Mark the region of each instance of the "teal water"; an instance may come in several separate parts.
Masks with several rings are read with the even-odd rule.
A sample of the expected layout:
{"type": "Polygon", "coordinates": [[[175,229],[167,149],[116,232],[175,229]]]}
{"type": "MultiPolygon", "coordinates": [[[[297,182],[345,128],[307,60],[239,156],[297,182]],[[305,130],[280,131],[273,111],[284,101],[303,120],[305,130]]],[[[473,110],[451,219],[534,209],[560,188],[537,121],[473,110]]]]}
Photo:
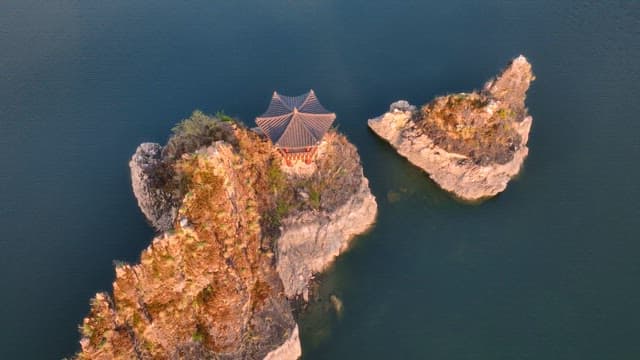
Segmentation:
{"type": "Polygon", "coordinates": [[[640,359],[640,232],[638,221],[640,214],[640,120],[640,3],[633,1],[449,1],[445,2],[357,0],[219,1],[61,1],[3,0],[0,5],[0,359],[59,359],[78,350],[77,326],[88,309],[88,301],[95,292],[112,288],[113,260],[135,261],[153,236],[131,195],[127,162],[140,141],[164,141],[174,123],[197,108],[212,112],[222,109],[249,122],[266,107],[273,90],[294,95],[313,88],[327,108],[337,113],[339,127],[358,147],[380,209],[377,224],[328,272],[322,291],[338,294],[345,304],[341,318],[328,313],[306,319],[302,330],[305,359],[640,359]],[[391,101],[403,98],[419,104],[439,94],[476,89],[520,52],[529,57],[537,77],[527,102],[534,119],[528,158],[522,175],[499,197],[474,207],[455,202],[367,130],[365,120],[384,112],[391,101]],[[389,202],[390,191],[400,194],[398,201],[389,202]]]}

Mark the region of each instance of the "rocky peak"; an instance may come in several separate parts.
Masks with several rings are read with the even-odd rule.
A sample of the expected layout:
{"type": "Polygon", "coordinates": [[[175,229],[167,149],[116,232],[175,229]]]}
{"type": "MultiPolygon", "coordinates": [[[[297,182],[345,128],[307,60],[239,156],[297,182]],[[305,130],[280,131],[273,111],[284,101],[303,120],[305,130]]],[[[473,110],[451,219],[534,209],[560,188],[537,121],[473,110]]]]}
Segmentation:
{"type": "Polygon", "coordinates": [[[499,101],[505,102],[512,111],[524,115],[526,93],[529,88],[530,84],[535,78],[533,74],[531,65],[522,54],[516,58],[505,68],[501,74],[487,82],[484,87],[484,91],[488,92],[493,98],[499,101]]]}

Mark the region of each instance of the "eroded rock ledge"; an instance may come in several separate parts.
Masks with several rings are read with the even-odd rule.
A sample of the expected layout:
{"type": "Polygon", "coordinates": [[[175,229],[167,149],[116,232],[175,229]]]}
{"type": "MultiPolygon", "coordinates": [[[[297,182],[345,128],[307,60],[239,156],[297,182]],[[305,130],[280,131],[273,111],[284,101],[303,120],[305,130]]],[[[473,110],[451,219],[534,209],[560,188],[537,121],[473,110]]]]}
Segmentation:
{"type": "Polygon", "coordinates": [[[450,95],[439,97],[419,109],[405,101],[399,101],[392,104],[388,112],[367,122],[369,127],[412,163],[425,171],[441,187],[462,199],[472,201],[491,197],[505,190],[508,183],[520,170],[528,152],[527,142],[533,118],[528,115],[524,104],[527,90],[534,77],[530,65],[524,56],[519,56],[496,78],[488,82],[482,91],[450,95]]]}
{"type": "Polygon", "coordinates": [[[283,171],[280,159],[270,143],[243,127],[222,122],[201,113],[196,113],[181,124],[167,146],[145,143],[138,148],[130,163],[134,193],[143,212],[154,227],[162,232],[142,254],[139,265],[118,264],[112,294],[100,293],[92,300],[90,314],[83,320],[80,359],[298,359],[301,355],[298,327],[294,320],[289,300],[307,291],[308,282],[312,275],[325,269],[356,235],[363,232],[373,223],[377,210],[355,148],[345,137],[335,132],[328,133],[318,151],[318,157],[305,173],[283,171]]]}
{"type": "Polygon", "coordinates": [[[308,302],[308,284],[314,274],[324,271],[331,264],[335,258],[349,247],[350,241],[353,237],[365,232],[374,222],[377,211],[377,204],[369,189],[368,180],[363,177],[359,189],[349,198],[345,204],[331,212],[304,212],[288,218],[283,222],[283,231],[277,241],[277,270],[283,282],[286,297],[292,298],[300,294],[308,302]]]}

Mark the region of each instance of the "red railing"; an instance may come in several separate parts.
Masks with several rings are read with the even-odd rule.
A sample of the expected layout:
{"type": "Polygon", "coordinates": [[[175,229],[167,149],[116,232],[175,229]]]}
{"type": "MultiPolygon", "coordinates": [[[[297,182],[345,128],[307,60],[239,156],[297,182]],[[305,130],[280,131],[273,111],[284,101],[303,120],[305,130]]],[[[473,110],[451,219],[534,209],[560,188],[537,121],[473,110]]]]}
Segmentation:
{"type": "Polygon", "coordinates": [[[292,166],[295,162],[299,161],[303,161],[307,164],[310,164],[312,161],[318,147],[309,147],[301,151],[297,151],[293,152],[290,150],[285,148],[283,149],[279,149],[279,152],[283,157],[287,166],[292,166]]]}

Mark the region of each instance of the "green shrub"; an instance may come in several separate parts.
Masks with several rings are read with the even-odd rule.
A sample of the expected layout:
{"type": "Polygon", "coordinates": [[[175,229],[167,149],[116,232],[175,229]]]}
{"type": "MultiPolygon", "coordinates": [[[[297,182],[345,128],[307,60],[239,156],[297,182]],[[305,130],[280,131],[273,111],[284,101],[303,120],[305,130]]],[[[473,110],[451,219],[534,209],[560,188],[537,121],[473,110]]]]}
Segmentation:
{"type": "Polygon", "coordinates": [[[276,206],[276,211],[277,219],[281,219],[287,215],[289,213],[290,209],[290,204],[282,199],[279,199],[276,206]]]}
{"type": "Polygon", "coordinates": [[[204,339],[204,334],[201,333],[197,331],[192,335],[192,340],[195,342],[202,342],[204,339]]]}
{"type": "Polygon", "coordinates": [[[321,204],[321,192],[314,189],[310,189],[309,196],[309,203],[313,209],[319,209],[321,204]]]}
{"type": "Polygon", "coordinates": [[[215,117],[224,122],[234,122],[234,119],[226,114],[225,114],[223,110],[216,112],[215,117]]]}
{"type": "Polygon", "coordinates": [[[284,190],[287,185],[286,176],[282,171],[280,165],[276,161],[272,161],[267,170],[267,179],[270,189],[276,194],[280,193],[284,190]]]}
{"type": "Polygon", "coordinates": [[[190,117],[181,121],[172,129],[173,135],[171,136],[163,150],[163,158],[167,161],[172,162],[180,158],[183,154],[193,152],[202,147],[207,146],[216,141],[223,140],[236,146],[236,140],[230,123],[233,119],[221,112],[217,114],[223,117],[223,119],[213,116],[207,115],[197,109],[190,117]]]}
{"type": "Polygon", "coordinates": [[[194,342],[198,342],[200,343],[204,341],[207,335],[206,330],[201,324],[197,324],[195,332],[192,335],[192,339],[194,342]]]}

